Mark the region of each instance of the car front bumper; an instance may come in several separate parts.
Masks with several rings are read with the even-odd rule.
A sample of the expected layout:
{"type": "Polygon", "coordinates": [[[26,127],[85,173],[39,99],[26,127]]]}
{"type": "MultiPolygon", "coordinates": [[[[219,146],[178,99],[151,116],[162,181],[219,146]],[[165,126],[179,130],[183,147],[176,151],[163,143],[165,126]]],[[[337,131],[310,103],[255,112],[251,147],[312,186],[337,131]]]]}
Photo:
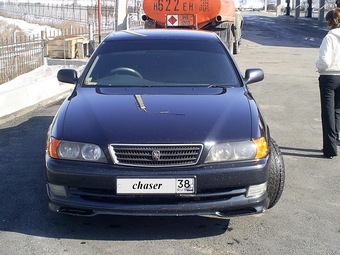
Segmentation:
{"type": "Polygon", "coordinates": [[[91,216],[102,214],[151,216],[153,215],[164,216],[207,215],[222,215],[227,216],[260,213],[268,207],[269,201],[266,190],[256,196],[246,197],[249,186],[266,183],[268,178],[268,158],[256,161],[188,167],[157,169],[120,167],[104,164],[90,164],[82,162],[76,162],[56,160],[47,156],[46,160],[47,178],[47,190],[50,210],[61,213],[74,215],[91,216]],[[116,195],[116,178],[119,176],[134,178],[165,178],[192,177],[196,179],[197,190],[196,194],[160,195],[116,195]],[[61,187],[66,193],[62,194],[55,191],[54,187],[61,187]]]}

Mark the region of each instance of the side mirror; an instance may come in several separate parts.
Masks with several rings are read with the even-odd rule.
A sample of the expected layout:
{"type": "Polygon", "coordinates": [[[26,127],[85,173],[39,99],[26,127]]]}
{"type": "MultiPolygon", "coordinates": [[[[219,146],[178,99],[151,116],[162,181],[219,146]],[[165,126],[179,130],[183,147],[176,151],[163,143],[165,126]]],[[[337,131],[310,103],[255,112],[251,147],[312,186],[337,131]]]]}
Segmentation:
{"type": "Polygon", "coordinates": [[[246,85],[257,82],[262,81],[264,78],[264,73],[262,69],[258,68],[248,68],[250,69],[246,69],[245,73],[245,77],[243,79],[246,85]]]}
{"type": "Polygon", "coordinates": [[[78,80],[77,71],[74,69],[64,68],[66,69],[60,69],[57,74],[57,77],[58,81],[66,83],[75,84],[76,84],[78,80]]]}

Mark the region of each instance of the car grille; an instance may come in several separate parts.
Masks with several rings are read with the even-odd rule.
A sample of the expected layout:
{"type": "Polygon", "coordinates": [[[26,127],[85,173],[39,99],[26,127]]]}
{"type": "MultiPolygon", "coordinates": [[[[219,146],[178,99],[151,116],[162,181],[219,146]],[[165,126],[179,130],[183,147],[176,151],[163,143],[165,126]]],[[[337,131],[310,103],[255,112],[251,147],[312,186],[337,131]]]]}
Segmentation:
{"type": "Polygon", "coordinates": [[[233,188],[227,189],[218,189],[200,190],[200,192],[196,194],[192,194],[179,196],[169,195],[125,195],[127,196],[116,195],[116,190],[114,189],[110,190],[106,189],[96,189],[84,188],[68,187],[67,192],[69,196],[79,197],[85,200],[96,202],[108,203],[131,204],[143,204],[147,205],[168,204],[188,203],[193,202],[211,202],[230,199],[234,197],[241,197],[245,196],[247,188],[243,187],[233,188]]]}
{"type": "Polygon", "coordinates": [[[200,156],[204,145],[199,144],[181,145],[163,145],[157,144],[149,145],[140,145],[118,144],[110,144],[110,150],[111,156],[115,164],[120,165],[132,166],[153,167],[183,166],[193,165],[198,163],[200,156]]]}

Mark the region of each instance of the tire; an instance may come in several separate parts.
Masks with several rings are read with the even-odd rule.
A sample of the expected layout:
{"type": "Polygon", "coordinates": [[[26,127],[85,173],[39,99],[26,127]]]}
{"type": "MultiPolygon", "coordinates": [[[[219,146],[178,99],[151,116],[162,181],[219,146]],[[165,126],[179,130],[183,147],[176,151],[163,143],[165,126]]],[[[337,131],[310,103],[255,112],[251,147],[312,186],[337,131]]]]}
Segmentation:
{"type": "Polygon", "coordinates": [[[275,139],[270,138],[270,146],[269,167],[270,169],[269,176],[267,184],[267,191],[270,202],[269,201],[268,209],[272,208],[279,200],[282,194],[284,188],[285,178],[285,169],[283,157],[279,147],[274,140],[275,139]]]}
{"type": "Polygon", "coordinates": [[[228,22],[221,23],[218,27],[222,29],[221,31],[216,31],[217,34],[225,44],[229,50],[232,55],[233,53],[233,45],[234,37],[232,31],[232,23],[228,22]]]}
{"type": "Polygon", "coordinates": [[[233,54],[234,40],[233,32],[232,31],[232,27],[233,25],[228,22],[226,22],[226,42],[225,42],[231,54],[233,54]]]}
{"type": "Polygon", "coordinates": [[[226,30],[222,30],[220,31],[215,32],[217,33],[217,34],[224,43],[226,43],[227,39],[227,35],[226,30]]]}
{"type": "Polygon", "coordinates": [[[239,53],[240,52],[239,48],[240,44],[239,46],[239,42],[237,39],[233,44],[233,54],[235,54],[235,55],[239,53]]]}

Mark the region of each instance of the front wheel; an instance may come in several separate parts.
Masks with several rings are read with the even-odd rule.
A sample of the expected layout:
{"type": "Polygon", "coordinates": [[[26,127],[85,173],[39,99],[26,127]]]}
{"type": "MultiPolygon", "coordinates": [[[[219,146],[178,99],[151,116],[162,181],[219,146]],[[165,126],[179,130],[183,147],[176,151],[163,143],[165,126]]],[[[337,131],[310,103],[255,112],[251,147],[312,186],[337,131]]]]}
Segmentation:
{"type": "Polygon", "coordinates": [[[275,141],[274,139],[270,138],[270,148],[269,165],[270,169],[269,176],[267,184],[267,188],[268,196],[270,201],[269,204],[268,209],[272,208],[279,200],[282,194],[284,188],[285,178],[285,169],[283,157],[279,147],[275,141]]]}

